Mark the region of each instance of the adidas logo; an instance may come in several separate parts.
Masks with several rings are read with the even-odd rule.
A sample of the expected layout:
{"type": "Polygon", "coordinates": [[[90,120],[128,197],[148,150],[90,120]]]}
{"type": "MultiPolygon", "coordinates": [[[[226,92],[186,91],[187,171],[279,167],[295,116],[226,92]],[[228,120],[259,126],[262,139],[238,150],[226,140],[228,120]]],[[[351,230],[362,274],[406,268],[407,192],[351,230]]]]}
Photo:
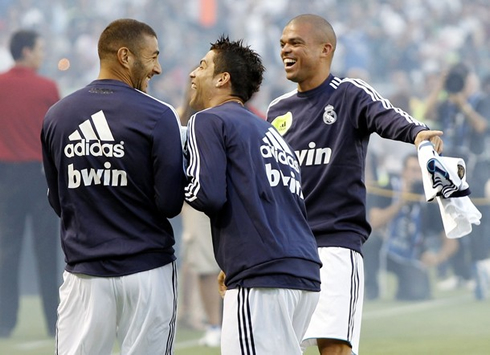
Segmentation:
{"type": "Polygon", "coordinates": [[[71,141],[78,141],[78,143],[70,143],[65,146],[64,151],[65,156],[69,158],[76,156],[85,156],[89,155],[94,156],[100,156],[120,158],[124,157],[124,142],[120,142],[119,144],[107,143],[101,143],[104,142],[113,142],[115,141],[103,111],[99,111],[91,116],[92,117],[79,125],[79,129],[70,134],[68,138],[71,141]]]}
{"type": "MultiPolygon", "coordinates": [[[[70,143],[65,146],[64,151],[65,156],[69,158],[76,156],[84,156],[107,157],[120,158],[124,157],[124,143],[122,140],[119,144],[110,143],[115,141],[103,111],[100,111],[90,116],[92,117],[80,124],[78,129],[68,136],[69,141],[77,141],[77,143],[70,143]]],[[[112,165],[110,162],[105,162],[102,169],[87,168],[76,170],[73,163],[67,166],[68,170],[68,188],[74,189],[83,186],[101,185],[106,186],[127,186],[127,173],[123,170],[111,169],[112,165]]]]}
{"type": "Polygon", "coordinates": [[[266,174],[271,187],[282,186],[287,187],[291,192],[301,196],[299,197],[304,199],[299,178],[300,169],[297,161],[294,156],[294,154],[282,137],[272,126],[265,135],[263,139],[263,143],[260,148],[260,151],[263,158],[269,160],[275,160],[278,164],[265,163],[266,174]]]}

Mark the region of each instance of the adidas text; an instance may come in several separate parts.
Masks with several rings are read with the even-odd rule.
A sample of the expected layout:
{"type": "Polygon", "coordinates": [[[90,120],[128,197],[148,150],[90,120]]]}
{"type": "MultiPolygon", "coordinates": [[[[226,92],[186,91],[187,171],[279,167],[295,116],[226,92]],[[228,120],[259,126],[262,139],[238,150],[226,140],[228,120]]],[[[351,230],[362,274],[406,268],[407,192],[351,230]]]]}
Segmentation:
{"type": "Polygon", "coordinates": [[[120,158],[124,156],[124,142],[120,142],[119,144],[105,143],[101,143],[100,141],[96,141],[92,143],[83,139],[81,141],[75,144],[67,144],[64,149],[65,156],[69,158],[76,156],[102,156],[109,157],[120,158]]]}

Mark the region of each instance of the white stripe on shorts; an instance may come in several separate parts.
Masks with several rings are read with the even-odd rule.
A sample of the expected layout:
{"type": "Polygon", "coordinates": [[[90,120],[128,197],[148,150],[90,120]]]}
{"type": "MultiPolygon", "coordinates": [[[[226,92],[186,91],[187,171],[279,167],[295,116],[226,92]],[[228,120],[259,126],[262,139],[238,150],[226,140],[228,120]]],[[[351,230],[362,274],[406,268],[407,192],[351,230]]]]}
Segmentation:
{"type": "Polygon", "coordinates": [[[177,309],[178,288],[177,277],[177,263],[174,261],[172,264],[172,282],[173,304],[173,313],[170,321],[169,328],[170,328],[167,340],[165,354],[172,355],[173,353],[173,349],[175,338],[176,329],[177,309]]]}
{"type": "Polygon", "coordinates": [[[350,343],[352,341],[355,322],[354,314],[356,314],[356,310],[359,298],[359,285],[360,283],[358,269],[358,261],[355,257],[354,251],[349,250],[350,254],[351,270],[352,268],[351,275],[351,291],[350,298],[349,321],[349,325],[347,333],[347,339],[350,343]]]}
{"type": "Polygon", "coordinates": [[[255,355],[255,347],[253,335],[253,330],[251,318],[250,306],[249,302],[250,288],[244,288],[240,287],[238,293],[238,301],[237,314],[240,346],[242,355],[255,355]]]}
{"type": "Polygon", "coordinates": [[[223,310],[223,324],[221,338],[221,349],[223,355],[268,355],[272,354],[291,355],[302,355],[302,350],[300,345],[318,301],[320,293],[294,289],[272,288],[246,288],[238,287],[226,291],[223,310]]]}

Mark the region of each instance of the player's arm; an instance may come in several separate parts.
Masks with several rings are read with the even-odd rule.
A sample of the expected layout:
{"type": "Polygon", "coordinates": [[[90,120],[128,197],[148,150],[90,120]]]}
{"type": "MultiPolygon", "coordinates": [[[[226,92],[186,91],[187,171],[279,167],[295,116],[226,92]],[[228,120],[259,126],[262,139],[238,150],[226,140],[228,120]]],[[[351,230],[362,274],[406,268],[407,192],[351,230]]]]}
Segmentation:
{"type": "Polygon", "coordinates": [[[185,200],[193,207],[208,214],[212,214],[221,209],[227,200],[226,193],[226,173],[227,161],[225,148],[222,135],[222,121],[214,115],[204,112],[200,112],[192,117],[188,125],[188,138],[187,145],[188,159],[186,171],[188,179],[188,184],[185,189],[185,200]]]}
{"type": "Polygon", "coordinates": [[[170,218],[174,217],[180,213],[183,204],[184,198],[185,176],[183,168],[183,160],[180,129],[176,115],[172,110],[168,110],[163,118],[155,126],[153,138],[153,161],[155,178],[154,182],[155,196],[155,201],[159,209],[165,217],[170,218]]]}
{"type": "Polygon", "coordinates": [[[357,84],[359,88],[355,97],[356,102],[351,106],[358,112],[352,117],[356,117],[360,120],[354,123],[360,126],[365,124],[368,131],[378,133],[381,137],[413,144],[417,147],[424,139],[429,141],[434,145],[436,152],[442,152],[443,143],[440,137],[444,132],[440,131],[430,130],[427,125],[417,120],[400,108],[393,106],[389,101],[385,99],[371,87],[360,80],[357,84]],[[365,118],[364,122],[360,121],[365,118]]]}
{"type": "Polygon", "coordinates": [[[43,127],[41,134],[41,138],[43,161],[43,166],[46,179],[48,187],[47,196],[50,204],[58,216],[61,216],[61,206],[58,191],[58,176],[57,169],[54,163],[53,158],[50,152],[49,146],[46,140],[45,131],[43,127]]]}

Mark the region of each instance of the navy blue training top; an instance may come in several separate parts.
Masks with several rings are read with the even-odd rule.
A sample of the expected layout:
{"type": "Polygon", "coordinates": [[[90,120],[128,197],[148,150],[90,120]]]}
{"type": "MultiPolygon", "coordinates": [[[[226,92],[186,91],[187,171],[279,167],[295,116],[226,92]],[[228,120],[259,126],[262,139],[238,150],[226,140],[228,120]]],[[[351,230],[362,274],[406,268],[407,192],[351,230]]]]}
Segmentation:
{"type": "Polygon", "coordinates": [[[44,164],[49,190],[49,200],[54,210],[61,218],[61,237],[67,271],[97,276],[120,276],[147,270],[165,265],[175,260],[173,231],[168,219],[177,215],[181,210],[184,198],[185,177],[178,120],[175,110],[170,106],[117,80],[97,80],[57,102],[46,114],[41,135],[44,164]]]}
{"type": "Polygon", "coordinates": [[[236,102],[230,102],[201,111],[194,115],[189,122],[188,143],[189,162],[187,171],[190,181],[186,189],[186,201],[195,208],[210,216],[214,250],[217,262],[226,275],[225,285],[230,289],[240,286],[248,287],[286,288],[319,291],[320,281],[319,270],[321,266],[314,237],[307,223],[298,162],[292,150],[269,123],[261,119],[236,102]]]}
{"type": "Polygon", "coordinates": [[[319,247],[342,247],[361,252],[361,246],[367,239],[372,229],[366,220],[366,190],[364,179],[366,154],[370,134],[377,133],[382,137],[409,143],[413,143],[418,132],[429,128],[400,109],[393,107],[389,101],[381,97],[371,86],[359,79],[340,78],[329,75],[326,81],[318,87],[306,92],[292,91],[272,101],[267,112],[267,118],[293,148],[300,162],[308,219],[319,247]]]}

